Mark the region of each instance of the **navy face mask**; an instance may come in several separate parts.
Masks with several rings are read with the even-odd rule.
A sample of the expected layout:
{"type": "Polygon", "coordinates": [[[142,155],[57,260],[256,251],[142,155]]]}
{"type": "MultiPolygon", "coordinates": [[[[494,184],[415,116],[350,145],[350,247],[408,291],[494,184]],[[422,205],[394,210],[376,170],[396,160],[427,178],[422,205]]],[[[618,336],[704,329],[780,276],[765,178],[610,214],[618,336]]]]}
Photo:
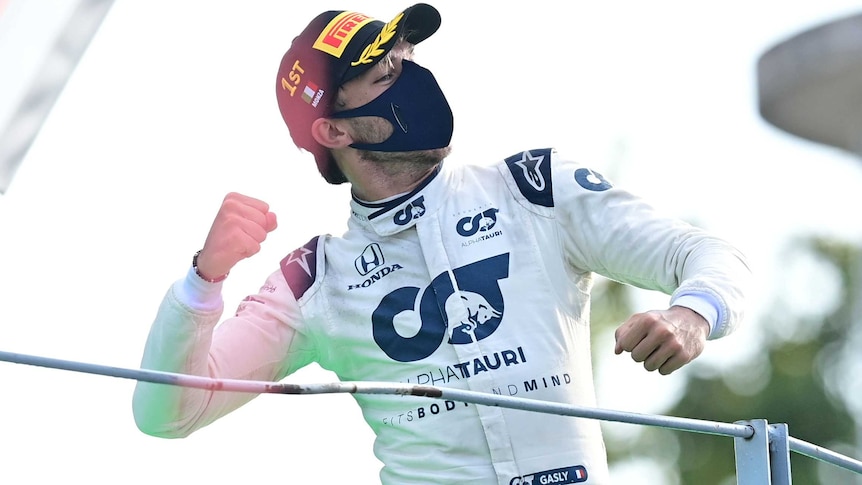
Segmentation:
{"type": "Polygon", "coordinates": [[[371,102],[356,108],[332,114],[332,118],[350,118],[372,116],[384,118],[393,125],[393,134],[381,143],[352,143],[351,147],[362,150],[389,152],[414,151],[442,148],[449,145],[453,132],[453,115],[449,105],[441,89],[430,71],[410,61],[403,60],[401,75],[389,88],[371,102]]]}

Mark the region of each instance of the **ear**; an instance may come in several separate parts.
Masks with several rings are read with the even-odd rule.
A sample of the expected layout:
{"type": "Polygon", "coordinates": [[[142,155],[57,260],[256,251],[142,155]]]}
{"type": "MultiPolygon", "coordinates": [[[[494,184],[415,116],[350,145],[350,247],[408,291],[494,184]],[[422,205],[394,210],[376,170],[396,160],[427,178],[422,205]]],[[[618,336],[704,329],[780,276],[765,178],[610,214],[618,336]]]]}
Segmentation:
{"type": "Polygon", "coordinates": [[[311,130],[312,136],[314,140],[323,146],[332,149],[344,148],[350,145],[354,141],[348,132],[344,130],[342,124],[337,120],[326,118],[318,118],[312,123],[311,130]]]}

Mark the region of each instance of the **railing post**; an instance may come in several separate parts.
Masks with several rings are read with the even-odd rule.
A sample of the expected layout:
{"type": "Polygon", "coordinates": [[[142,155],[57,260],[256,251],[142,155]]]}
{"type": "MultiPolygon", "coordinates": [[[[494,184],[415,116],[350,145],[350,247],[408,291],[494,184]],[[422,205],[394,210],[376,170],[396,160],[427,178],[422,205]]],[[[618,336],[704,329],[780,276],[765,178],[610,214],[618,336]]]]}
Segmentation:
{"type": "Polygon", "coordinates": [[[754,434],[749,438],[734,437],[734,444],[736,460],[737,485],[771,485],[770,457],[769,448],[769,433],[767,427],[767,421],[763,419],[737,421],[736,423],[751,426],[754,430],[754,434]]]}
{"type": "Polygon", "coordinates": [[[776,424],[774,425],[769,425],[768,432],[769,437],[770,467],[773,485],[792,485],[790,454],[790,449],[788,428],[787,424],[776,424]]]}

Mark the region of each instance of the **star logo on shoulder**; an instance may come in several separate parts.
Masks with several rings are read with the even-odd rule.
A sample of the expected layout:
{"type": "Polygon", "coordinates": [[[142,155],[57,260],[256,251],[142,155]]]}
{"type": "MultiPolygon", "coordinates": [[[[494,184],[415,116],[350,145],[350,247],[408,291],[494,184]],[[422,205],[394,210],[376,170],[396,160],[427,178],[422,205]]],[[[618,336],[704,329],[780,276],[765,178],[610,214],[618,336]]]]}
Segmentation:
{"type": "Polygon", "coordinates": [[[514,163],[521,168],[528,183],[538,191],[544,190],[546,185],[544,177],[540,170],[541,163],[544,161],[544,155],[534,157],[528,150],[522,153],[522,159],[514,163]]]}
{"type": "Polygon", "coordinates": [[[295,263],[301,267],[309,276],[313,276],[312,275],[310,267],[307,256],[314,252],[304,247],[300,247],[291,253],[287,258],[285,262],[285,266],[295,263]]]}

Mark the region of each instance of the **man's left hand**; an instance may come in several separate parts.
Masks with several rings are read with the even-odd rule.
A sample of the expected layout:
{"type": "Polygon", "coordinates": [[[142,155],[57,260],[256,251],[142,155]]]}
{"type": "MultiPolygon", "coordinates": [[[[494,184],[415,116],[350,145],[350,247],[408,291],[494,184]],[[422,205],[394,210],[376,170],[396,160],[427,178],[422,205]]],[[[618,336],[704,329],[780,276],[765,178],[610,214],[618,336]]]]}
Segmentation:
{"type": "Polygon", "coordinates": [[[633,360],[644,364],[644,368],[649,371],[658,370],[660,374],[667,375],[687,364],[700,355],[704,348],[709,331],[709,325],[703,317],[689,308],[678,306],[674,306],[667,310],[655,310],[633,315],[615,331],[615,353],[620,354],[624,351],[630,352],[633,360]]]}

